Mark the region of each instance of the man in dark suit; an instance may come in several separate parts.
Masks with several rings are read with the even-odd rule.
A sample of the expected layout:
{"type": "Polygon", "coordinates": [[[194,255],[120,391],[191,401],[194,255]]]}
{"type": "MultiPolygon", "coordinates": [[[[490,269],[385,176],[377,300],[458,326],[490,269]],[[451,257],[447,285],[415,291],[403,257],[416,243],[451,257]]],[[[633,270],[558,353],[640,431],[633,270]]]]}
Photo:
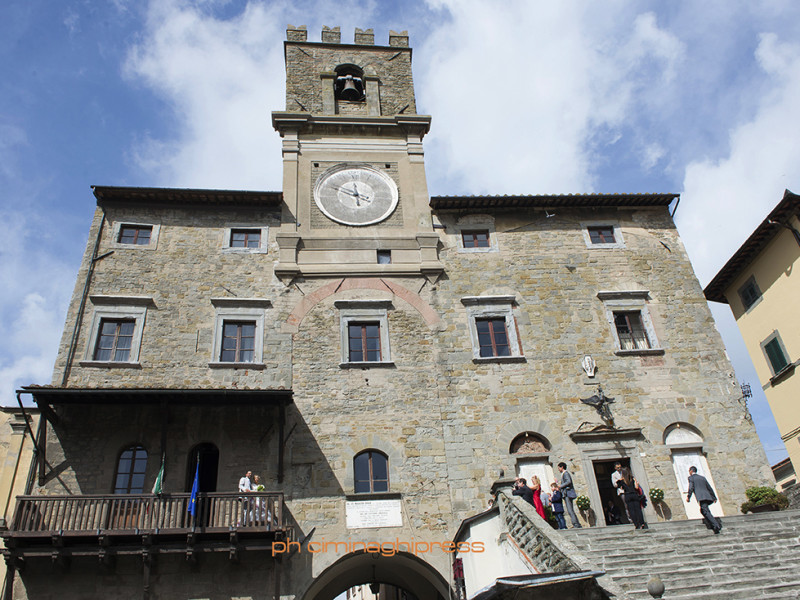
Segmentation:
{"type": "Polygon", "coordinates": [[[689,469],[689,484],[687,496],[687,503],[691,500],[692,495],[694,494],[700,506],[701,513],[707,526],[713,530],[715,534],[719,534],[722,527],[722,522],[711,514],[709,506],[718,500],[711,486],[705,477],[698,475],[696,467],[692,466],[689,469]]]}

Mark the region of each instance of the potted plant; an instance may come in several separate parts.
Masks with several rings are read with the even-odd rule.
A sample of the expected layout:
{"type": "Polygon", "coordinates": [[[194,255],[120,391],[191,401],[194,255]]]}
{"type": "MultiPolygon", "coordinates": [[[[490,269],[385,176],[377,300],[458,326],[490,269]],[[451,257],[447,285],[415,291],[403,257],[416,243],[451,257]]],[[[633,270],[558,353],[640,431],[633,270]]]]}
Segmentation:
{"type": "Polygon", "coordinates": [[[661,488],[650,488],[649,496],[651,501],[654,505],[658,504],[663,501],[664,497],[664,492],[661,488]]]}
{"type": "Polygon", "coordinates": [[[789,503],[788,498],[773,488],[765,486],[749,487],[745,492],[748,500],[741,505],[741,513],[754,512],[752,513],[761,512],[782,510],[788,507],[789,503]]]}

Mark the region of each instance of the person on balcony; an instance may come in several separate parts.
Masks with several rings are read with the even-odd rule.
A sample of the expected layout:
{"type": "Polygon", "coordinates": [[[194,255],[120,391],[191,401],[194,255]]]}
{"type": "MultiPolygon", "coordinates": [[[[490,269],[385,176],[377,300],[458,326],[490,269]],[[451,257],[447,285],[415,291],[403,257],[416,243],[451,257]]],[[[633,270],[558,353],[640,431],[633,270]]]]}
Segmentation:
{"type": "MultiPolygon", "coordinates": [[[[241,504],[241,518],[237,524],[237,525],[241,525],[252,519],[252,513],[250,503],[250,499],[246,498],[240,498],[241,504]]],[[[252,476],[252,472],[248,470],[243,477],[240,478],[238,487],[238,491],[242,493],[250,493],[252,488],[252,484],[251,480],[252,476]]]]}

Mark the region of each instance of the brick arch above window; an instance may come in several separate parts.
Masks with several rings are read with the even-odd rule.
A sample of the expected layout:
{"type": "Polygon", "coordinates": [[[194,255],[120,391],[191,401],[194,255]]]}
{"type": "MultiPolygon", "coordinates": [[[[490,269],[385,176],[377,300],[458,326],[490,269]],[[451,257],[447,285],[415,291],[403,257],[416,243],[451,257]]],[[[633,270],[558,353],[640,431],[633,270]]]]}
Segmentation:
{"type": "Polygon", "coordinates": [[[325,299],[337,293],[349,290],[360,289],[369,289],[391,293],[396,297],[408,303],[418,311],[430,328],[440,322],[439,314],[421,297],[414,292],[394,282],[381,279],[367,278],[344,278],[334,280],[304,297],[298,302],[286,321],[291,333],[296,333],[305,316],[319,303],[325,299]]]}

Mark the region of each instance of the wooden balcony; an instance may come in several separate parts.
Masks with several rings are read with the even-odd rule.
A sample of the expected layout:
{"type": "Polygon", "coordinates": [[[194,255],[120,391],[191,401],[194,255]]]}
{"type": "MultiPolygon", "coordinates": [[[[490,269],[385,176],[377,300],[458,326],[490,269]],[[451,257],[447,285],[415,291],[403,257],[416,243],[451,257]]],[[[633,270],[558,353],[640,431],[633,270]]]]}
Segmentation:
{"type": "Polygon", "coordinates": [[[290,539],[291,530],[285,524],[283,493],[255,492],[246,494],[232,493],[202,493],[197,496],[195,516],[189,514],[190,493],[161,494],[46,496],[18,496],[16,510],[10,528],[2,533],[9,553],[20,556],[51,555],[55,552],[70,556],[82,555],[140,553],[145,546],[153,552],[186,552],[189,558],[194,552],[215,551],[229,551],[233,559],[239,550],[270,550],[274,541],[290,539]]]}

